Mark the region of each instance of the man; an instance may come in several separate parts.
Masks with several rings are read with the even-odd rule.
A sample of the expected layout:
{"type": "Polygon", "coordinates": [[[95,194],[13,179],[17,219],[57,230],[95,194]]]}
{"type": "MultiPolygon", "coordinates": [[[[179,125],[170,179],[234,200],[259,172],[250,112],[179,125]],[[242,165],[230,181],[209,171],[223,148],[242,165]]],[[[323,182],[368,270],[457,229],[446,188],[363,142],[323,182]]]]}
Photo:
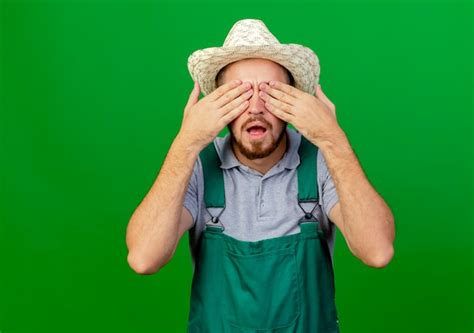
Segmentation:
{"type": "Polygon", "coordinates": [[[319,78],[319,62],[313,51],[301,45],[279,43],[261,20],[245,19],[234,24],[222,47],[196,51],[189,58],[188,67],[195,83],[184,112],[181,128],[170,149],[155,183],[131,218],[127,231],[128,263],[139,274],[154,274],[170,260],[182,235],[189,230],[194,270],[188,332],[339,332],[332,261],[335,230],[334,225],[339,228],[353,254],[370,267],[385,267],[393,256],[394,220],[390,209],[367,180],[345,134],[337,123],[334,104],[325,96],[317,82],[319,78]],[[222,138],[216,137],[226,125],[230,133],[222,138]],[[206,96],[199,101],[200,88],[206,96]],[[286,127],[290,122],[296,130],[286,127]]]}

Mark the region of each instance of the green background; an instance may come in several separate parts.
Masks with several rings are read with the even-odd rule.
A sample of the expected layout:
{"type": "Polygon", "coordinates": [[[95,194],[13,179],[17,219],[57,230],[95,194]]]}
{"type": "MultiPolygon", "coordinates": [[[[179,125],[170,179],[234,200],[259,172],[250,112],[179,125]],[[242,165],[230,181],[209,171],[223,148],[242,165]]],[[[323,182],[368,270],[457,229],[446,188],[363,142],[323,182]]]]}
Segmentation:
{"type": "Polygon", "coordinates": [[[128,267],[125,231],[130,216],[151,186],[181,123],[182,111],[194,84],[187,70],[187,58],[194,50],[221,45],[233,23],[242,18],[261,18],[282,43],[301,43],[313,49],[321,60],[321,87],[336,106],[338,121],[347,134],[371,183],[392,208],[396,224],[395,257],[385,269],[369,268],[350,253],[341,233],[337,233],[335,255],[336,295],[342,333],[399,332],[472,332],[473,202],[472,141],[472,3],[464,1],[288,1],[195,2],[131,1],[9,1],[1,2],[0,237],[0,332],[185,332],[188,311],[192,271],[187,234],[182,238],[174,258],[156,275],[140,276],[128,267]]]}

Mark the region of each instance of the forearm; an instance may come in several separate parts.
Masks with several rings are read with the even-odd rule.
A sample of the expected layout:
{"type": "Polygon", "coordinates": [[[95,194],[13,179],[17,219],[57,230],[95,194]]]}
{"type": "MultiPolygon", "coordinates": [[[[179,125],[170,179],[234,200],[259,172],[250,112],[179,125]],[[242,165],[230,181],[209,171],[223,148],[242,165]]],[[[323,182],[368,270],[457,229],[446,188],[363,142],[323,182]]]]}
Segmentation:
{"type": "Polygon", "coordinates": [[[133,262],[136,267],[140,267],[141,271],[155,270],[160,268],[170,259],[178,240],[179,223],[186,191],[199,151],[190,146],[178,136],[172,144],[164,161],[158,176],[153,185],[143,200],[134,212],[127,227],[126,241],[129,252],[129,262],[133,262]]]}
{"type": "Polygon", "coordinates": [[[393,242],[395,235],[393,214],[383,199],[370,184],[344,132],[340,130],[331,139],[319,144],[334,182],[339,199],[346,241],[354,254],[364,262],[379,262],[392,255],[393,251],[393,242]]]}

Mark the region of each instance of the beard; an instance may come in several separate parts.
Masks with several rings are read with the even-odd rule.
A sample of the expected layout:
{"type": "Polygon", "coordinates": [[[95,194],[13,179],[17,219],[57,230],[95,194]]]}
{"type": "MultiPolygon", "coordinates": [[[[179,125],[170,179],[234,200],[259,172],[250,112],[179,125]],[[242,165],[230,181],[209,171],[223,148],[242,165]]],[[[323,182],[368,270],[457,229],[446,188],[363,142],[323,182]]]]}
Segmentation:
{"type": "Polygon", "coordinates": [[[235,149],[235,146],[240,152],[240,153],[250,160],[265,158],[275,151],[278,147],[283,139],[286,132],[286,122],[285,125],[275,139],[271,134],[272,125],[264,120],[258,119],[253,118],[248,120],[242,127],[243,128],[250,122],[255,120],[259,120],[263,122],[267,125],[267,131],[269,131],[268,135],[270,135],[272,139],[271,143],[266,148],[263,142],[259,141],[250,143],[250,148],[246,146],[233,134],[232,130],[228,127],[231,142],[231,146],[235,149]]]}

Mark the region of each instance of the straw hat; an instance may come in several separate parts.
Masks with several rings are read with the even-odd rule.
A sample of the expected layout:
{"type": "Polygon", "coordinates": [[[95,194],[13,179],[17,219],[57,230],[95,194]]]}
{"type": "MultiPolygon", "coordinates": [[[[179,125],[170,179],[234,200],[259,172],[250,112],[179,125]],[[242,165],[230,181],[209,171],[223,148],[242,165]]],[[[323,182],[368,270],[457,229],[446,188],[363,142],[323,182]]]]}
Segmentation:
{"type": "Polygon", "coordinates": [[[222,47],[211,47],[193,52],[188,59],[188,69],[193,80],[199,83],[204,96],[216,89],[216,76],[221,69],[228,64],[246,58],[262,58],[271,60],[287,68],[295,80],[295,87],[310,94],[315,95],[315,87],[319,81],[320,68],[318,56],[310,49],[300,44],[281,44],[277,39],[268,29],[262,20],[255,19],[244,19],[236,22],[229,32],[222,47]]]}

